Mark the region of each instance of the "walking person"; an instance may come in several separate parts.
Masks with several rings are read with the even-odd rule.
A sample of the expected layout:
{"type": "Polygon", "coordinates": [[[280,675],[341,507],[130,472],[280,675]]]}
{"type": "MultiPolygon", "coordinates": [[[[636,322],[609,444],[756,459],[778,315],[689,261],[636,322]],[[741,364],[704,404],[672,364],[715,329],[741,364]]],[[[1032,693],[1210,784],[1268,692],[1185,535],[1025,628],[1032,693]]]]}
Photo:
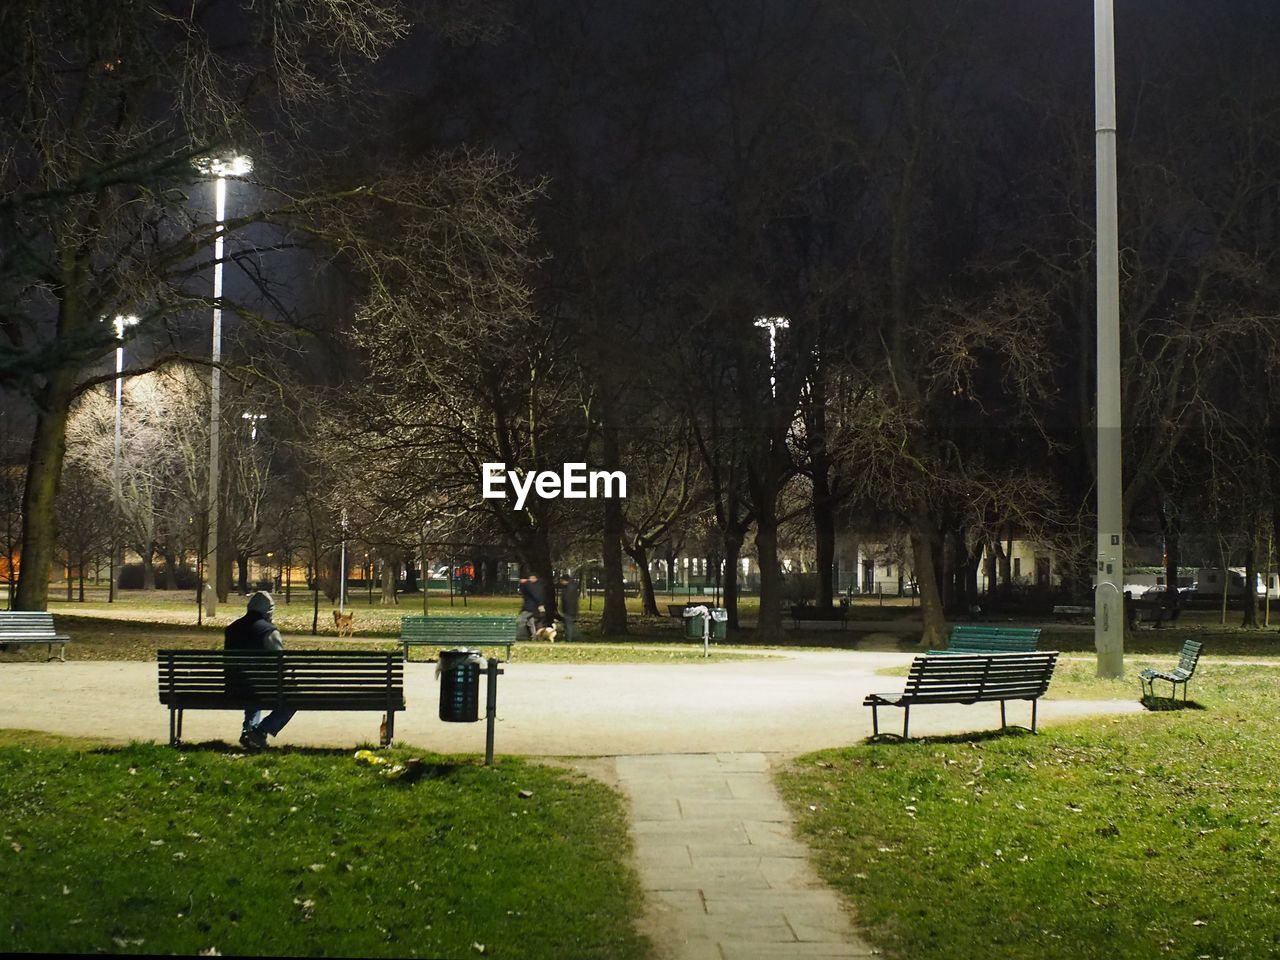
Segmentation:
{"type": "MultiPolygon", "coordinates": [[[[284,650],[281,635],[273,623],[274,600],[269,592],[257,591],[249,598],[245,615],[229,624],[224,631],[224,650],[233,651],[275,652],[284,650]]],[[[296,711],[286,709],[276,710],[262,720],[261,709],[245,709],[240,742],[248,750],[260,750],[266,748],[268,735],[277,735],[290,720],[296,711]]],[[[234,686],[237,678],[242,689],[252,683],[247,677],[235,677],[233,669],[228,668],[228,686],[234,686]]]]}
{"type": "Polygon", "coordinates": [[[579,603],[579,587],[575,580],[566,575],[562,575],[559,580],[558,617],[563,620],[565,626],[566,642],[572,642],[574,623],[578,615],[579,603]]]}
{"type": "Polygon", "coordinates": [[[522,604],[517,619],[516,640],[532,640],[535,633],[540,626],[546,611],[543,587],[536,573],[531,573],[519,580],[519,593],[522,599],[522,604]]]}

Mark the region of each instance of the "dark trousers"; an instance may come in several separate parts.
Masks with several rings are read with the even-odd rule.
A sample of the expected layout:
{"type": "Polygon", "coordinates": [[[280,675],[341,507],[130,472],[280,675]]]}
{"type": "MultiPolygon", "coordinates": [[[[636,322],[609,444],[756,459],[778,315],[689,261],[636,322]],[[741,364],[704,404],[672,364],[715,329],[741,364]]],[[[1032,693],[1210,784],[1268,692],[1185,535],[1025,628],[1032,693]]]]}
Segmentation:
{"type": "Polygon", "coordinates": [[[276,735],[283,729],[297,712],[293,710],[287,709],[283,710],[275,710],[264,719],[261,719],[261,710],[245,710],[243,731],[254,728],[265,734],[276,735]]]}

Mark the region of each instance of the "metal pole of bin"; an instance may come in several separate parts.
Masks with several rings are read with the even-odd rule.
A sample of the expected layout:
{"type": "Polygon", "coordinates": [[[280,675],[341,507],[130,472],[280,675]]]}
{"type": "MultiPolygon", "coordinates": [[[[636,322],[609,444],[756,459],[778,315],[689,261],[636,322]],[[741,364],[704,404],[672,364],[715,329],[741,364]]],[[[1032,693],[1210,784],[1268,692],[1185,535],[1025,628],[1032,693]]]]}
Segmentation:
{"type": "Polygon", "coordinates": [[[499,661],[495,658],[488,658],[485,672],[487,676],[486,703],[486,736],[485,765],[492,765],[493,761],[496,712],[497,677],[505,672],[499,669],[499,661]]]}
{"type": "Polygon", "coordinates": [[[704,658],[709,658],[709,639],[711,627],[711,615],[709,610],[703,619],[704,651],[704,658]]]}

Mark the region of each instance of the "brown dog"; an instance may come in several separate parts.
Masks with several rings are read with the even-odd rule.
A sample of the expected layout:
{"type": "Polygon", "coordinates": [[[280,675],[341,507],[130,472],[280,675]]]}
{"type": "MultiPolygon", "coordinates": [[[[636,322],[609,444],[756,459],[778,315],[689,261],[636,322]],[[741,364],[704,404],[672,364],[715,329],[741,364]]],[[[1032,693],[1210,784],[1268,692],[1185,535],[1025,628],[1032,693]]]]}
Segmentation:
{"type": "Polygon", "coordinates": [[[343,613],[336,610],[332,611],[338,638],[345,637],[349,638],[353,636],[353,628],[354,612],[343,613]]]}

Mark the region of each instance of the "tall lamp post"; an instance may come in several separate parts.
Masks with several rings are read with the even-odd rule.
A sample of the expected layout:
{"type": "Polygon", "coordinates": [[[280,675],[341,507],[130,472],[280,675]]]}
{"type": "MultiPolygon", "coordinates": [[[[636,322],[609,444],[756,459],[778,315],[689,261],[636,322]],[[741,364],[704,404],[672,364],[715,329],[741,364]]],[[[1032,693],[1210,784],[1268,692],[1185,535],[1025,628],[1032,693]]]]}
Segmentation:
{"type": "Polygon", "coordinates": [[[208,506],[209,518],[206,547],[208,582],[205,586],[205,612],[208,617],[216,616],[218,568],[218,514],[220,383],[223,271],[225,231],[226,178],[244,176],[251,171],[251,161],[246,156],[234,156],[227,158],[209,158],[199,163],[200,171],[215,176],[215,218],[211,381],[210,443],[208,506]]]}
{"type": "Polygon", "coordinates": [[[1119,313],[1118,220],[1116,141],[1115,57],[1113,0],[1095,0],[1095,48],[1097,308],[1096,350],[1097,502],[1097,561],[1095,599],[1095,644],[1098,658],[1097,672],[1100,677],[1122,676],[1124,636],[1122,473],[1119,313]]]}
{"type": "Polygon", "coordinates": [[[116,315],[113,320],[117,343],[116,353],[115,405],[114,443],[112,469],[113,495],[116,517],[114,518],[109,573],[110,578],[108,602],[114,602],[116,587],[115,583],[117,563],[117,554],[120,548],[117,531],[122,511],[122,497],[120,467],[122,452],[122,429],[123,341],[125,329],[135,325],[140,321],[136,315],[116,315]]]}
{"type": "Polygon", "coordinates": [[[341,522],[342,536],[340,560],[340,583],[339,612],[345,612],[345,600],[347,573],[346,566],[346,545],[348,520],[346,508],[343,507],[341,513],[341,522]]]}

